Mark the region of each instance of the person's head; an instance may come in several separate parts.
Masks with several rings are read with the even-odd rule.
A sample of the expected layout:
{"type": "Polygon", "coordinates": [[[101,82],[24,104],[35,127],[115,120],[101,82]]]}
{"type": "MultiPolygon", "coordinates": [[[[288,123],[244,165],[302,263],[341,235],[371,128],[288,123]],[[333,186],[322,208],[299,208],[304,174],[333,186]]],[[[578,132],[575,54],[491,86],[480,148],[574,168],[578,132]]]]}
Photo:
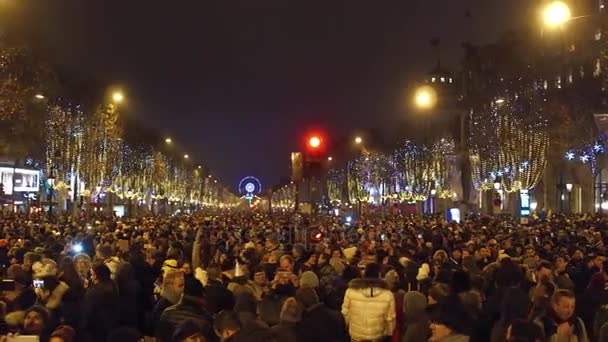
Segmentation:
{"type": "Polygon", "coordinates": [[[212,264],[207,267],[207,275],[208,279],[213,280],[217,280],[219,279],[221,275],[221,271],[220,267],[216,264],[212,264]]]}
{"type": "Polygon", "coordinates": [[[437,283],[430,288],[427,296],[428,302],[429,305],[436,304],[438,303],[446,297],[449,293],[449,288],[446,284],[437,283]]]}
{"type": "Polygon", "coordinates": [[[47,326],[49,319],[49,313],[45,307],[39,306],[34,306],[25,311],[23,326],[23,335],[32,335],[41,336],[44,332],[47,326]]]}
{"type": "Polygon", "coordinates": [[[253,281],[258,285],[263,287],[267,285],[268,282],[266,274],[263,268],[259,267],[255,269],[253,277],[253,281]]]}
{"type": "Polygon", "coordinates": [[[427,298],[422,293],[415,291],[409,291],[404,295],[403,302],[403,308],[406,319],[415,319],[424,313],[427,305],[427,298]]]}
{"type": "Polygon", "coordinates": [[[81,253],[74,256],[74,262],[76,269],[81,276],[83,276],[87,275],[90,270],[92,266],[91,259],[87,254],[81,253]]]}
{"type": "Polygon", "coordinates": [[[336,249],[332,250],[332,252],[331,257],[336,258],[342,258],[342,253],[341,249],[336,249]]]}
{"type": "Polygon", "coordinates": [[[103,261],[109,259],[113,256],[114,252],[111,246],[109,245],[100,245],[97,247],[96,254],[96,258],[101,261],[103,261]]]}
{"type": "Polygon", "coordinates": [[[184,262],[181,268],[181,270],[185,275],[189,275],[193,273],[192,272],[191,264],[186,262],[185,264],[184,262]]]}
{"type": "Polygon", "coordinates": [[[61,325],[55,329],[51,335],[49,342],[71,342],[73,341],[76,334],[75,330],[71,327],[66,325],[61,325]]]}
{"type": "Polygon", "coordinates": [[[458,261],[462,259],[462,250],[459,248],[454,248],[456,249],[452,250],[452,258],[458,261]]]}
{"type": "Polygon", "coordinates": [[[217,336],[223,341],[227,340],[231,337],[241,329],[241,323],[239,319],[237,314],[233,311],[229,310],[222,310],[216,317],[213,324],[214,330],[217,336]]]}
{"type": "Polygon", "coordinates": [[[283,255],[280,259],[280,266],[284,271],[289,272],[293,272],[294,266],[294,261],[292,256],[288,255],[283,255]]]}
{"type": "Polygon", "coordinates": [[[189,319],[184,321],[179,324],[174,332],[173,337],[173,342],[205,342],[210,340],[211,338],[210,332],[211,328],[206,321],[189,319]]]}
{"type": "Polygon", "coordinates": [[[470,291],[472,287],[470,274],[467,272],[458,270],[453,273],[452,278],[450,284],[451,292],[456,294],[463,292],[470,291]]]}
{"type": "Polygon", "coordinates": [[[536,251],[534,247],[532,246],[528,246],[526,249],[526,255],[528,258],[532,258],[536,256],[536,251]]]}
{"type": "Polygon", "coordinates": [[[366,253],[363,258],[363,264],[366,265],[370,264],[378,262],[377,261],[377,255],[374,253],[366,253]]]}
{"type": "Polygon", "coordinates": [[[375,263],[371,263],[366,265],[364,273],[364,277],[367,278],[378,279],[380,276],[381,267],[379,264],[375,263]]]}
{"type": "Polygon", "coordinates": [[[553,295],[551,299],[551,307],[554,312],[558,318],[564,321],[568,320],[574,315],[575,307],[575,295],[569,290],[561,289],[556,291],[553,295]]]}
{"type": "Polygon", "coordinates": [[[603,271],[603,264],[606,260],[606,256],[602,255],[599,254],[595,256],[593,260],[593,265],[601,271],[602,269],[603,271]]]}
{"type": "Polygon", "coordinates": [[[490,250],[486,247],[481,247],[479,250],[479,257],[483,259],[485,258],[489,258],[491,255],[491,254],[490,250]]]}
{"type": "Polygon", "coordinates": [[[506,334],[506,342],[539,342],[543,340],[543,333],[538,325],[525,319],[516,319],[508,326],[506,334]]]}
{"type": "Polygon", "coordinates": [[[308,257],[306,264],[310,266],[316,266],[317,264],[317,258],[318,260],[317,254],[313,253],[311,253],[308,257]]]}
{"type": "Polygon", "coordinates": [[[40,254],[32,252],[28,252],[24,254],[23,265],[26,270],[31,270],[32,266],[35,262],[41,261],[42,257],[40,254]]]}
{"type": "Polygon", "coordinates": [[[165,274],[162,285],[161,296],[167,299],[172,303],[177,303],[181,297],[184,292],[185,283],[184,276],[182,272],[177,270],[171,270],[165,274]]]}
{"type": "Polygon", "coordinates": [[[572,259],[576,261],[582,261],[584,257],[584,254],[582,250],[580,249],[576,249],[572,256],[572,259]]]}
{"type": "Polygon", "coordinates": [[[441,303],[437,312],[431,319],[431,323],[430,326],[432,335],[429,341],[434,342],[441,341],[450,336],[457,334],[468,335],[469,321],[469,317],[466,310],[457,297],[451,297],[446,301],[441,303]]]}
{"type": "Polygon", "coordinates": [[[280,318],[281,322],[292,323],[296,323],[300,321],[302,317],[303,308],[301,304],[293,297],[288,297],[284,302],[280,314],[280,318]]]}
{"type": "Polygon", "coordinates": [[[302,244],[295,244],[292,249],[292,254],[294,258],[300,258],[303,256],[304,256],[306,250],[304,245],[302,244]]]}
{"type": "Polygon", "coordinates": [[[95,284],[99,284],[99,283],[111,281],[111,272],[109,268],[103,263],[98,263],[93,267],[92,274],[92,279],[95,284]]]}
{"type": "Polygon", "coordinates": [[[564,256],[558,256],[555,261],[555,270],[558,272],[565,272],[567,267],[568,261],[566,257],[564,256]]]}
{"type": "Polygon", "coordinates": [[[551,280],[553,275],[552,266],[549,262],[543,261],[539,263],[538,264],[535,271],[535,275],[537,283],[548,280],[551,280]]]}

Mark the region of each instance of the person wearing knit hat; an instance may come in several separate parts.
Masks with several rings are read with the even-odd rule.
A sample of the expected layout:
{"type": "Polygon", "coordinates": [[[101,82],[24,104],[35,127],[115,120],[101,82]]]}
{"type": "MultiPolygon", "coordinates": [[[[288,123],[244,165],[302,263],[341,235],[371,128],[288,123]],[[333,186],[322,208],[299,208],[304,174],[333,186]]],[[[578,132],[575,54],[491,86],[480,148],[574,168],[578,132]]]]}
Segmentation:
{"type": "Polygon", "coordinates": [[[413,342],[426,339],[430,334],[430,330],[428,317],[426,313],[427,300],[423,293],[415,291],[410,291],[405,294],[403,300],[404,321],[406,328],[403,333],[401,341],[404,342],[413,342]]]}
{"type": "Polygon", "coordinates": [[[318,288],[319,286],[319,281],[318,277],[314,272],[310,271],[305,271],[300,277],[299,284],[301,288],[306,287],[314,288],[318,288]]]}
{"type": "Polygon", "coordinates": [[[49,342],[70,342],[74,341],[74,338],[76,334],[75,330],[71,327],[66,325],[61,325],[55,329],[51,335],[49,342]]]}
{"type": "Polygon", "coordinates": [[[346,328],[344,318],[340,312],[331,309],[321,302],[315,290],[311,288],[299,288],[296,293],[296,299],[302,306],[304,310],[303,318],[298,325],[298,341],[346,341],[346,328]],[[318,328],[323,326],[323,330],[318,328]]]}

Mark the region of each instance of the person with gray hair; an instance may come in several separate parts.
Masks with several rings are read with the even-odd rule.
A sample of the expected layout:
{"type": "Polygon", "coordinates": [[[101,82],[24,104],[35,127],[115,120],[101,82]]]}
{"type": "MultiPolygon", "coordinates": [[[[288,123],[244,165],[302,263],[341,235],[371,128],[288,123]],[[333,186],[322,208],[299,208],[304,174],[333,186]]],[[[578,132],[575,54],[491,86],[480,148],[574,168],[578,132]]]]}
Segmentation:
{"type": "Polygon", "coordinates": [[[150,321],[148,322],[148,326],[151,330],[159,322],[162,314],[165,309],[178,303],[184,291],[185,281],[183,273],[178,270],[169,270],[163,279],[161,292],[161,296],[156,303],[150,317],[150,321]]]}
{"type": "Polygon", "coordinates": [[[280,321],[278,325],[273,326],[270,330],[274,337],[279,341],[297,341],[296,328],[297,324],[301,321],[303,308],[301,304],[293,297],[289,297],[283,303],[280,315],[280,321]]]}

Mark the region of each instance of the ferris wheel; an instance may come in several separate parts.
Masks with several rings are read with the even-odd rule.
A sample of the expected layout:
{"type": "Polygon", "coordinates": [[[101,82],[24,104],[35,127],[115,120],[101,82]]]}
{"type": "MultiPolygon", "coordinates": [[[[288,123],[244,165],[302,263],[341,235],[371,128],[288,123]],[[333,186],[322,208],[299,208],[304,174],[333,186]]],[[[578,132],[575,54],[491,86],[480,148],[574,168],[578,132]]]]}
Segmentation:
{"type": "Polygon", "coordinates": [[[239,183],[238,189],[243,198],[247,199],[251,205],[252,200],[258,196],[262,190],[262,185],[260,181],[255,177],[251,176],[247,176],[242,179],[239,183]]]}

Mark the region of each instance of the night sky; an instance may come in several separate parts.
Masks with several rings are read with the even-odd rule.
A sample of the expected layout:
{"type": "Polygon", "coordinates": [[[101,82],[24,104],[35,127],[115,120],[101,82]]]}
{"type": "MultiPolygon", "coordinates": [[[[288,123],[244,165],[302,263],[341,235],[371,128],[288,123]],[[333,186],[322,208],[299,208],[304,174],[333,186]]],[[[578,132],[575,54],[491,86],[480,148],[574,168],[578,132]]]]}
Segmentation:
{"type": "Polygon", "coordinates": [[[241,176],[256,175],[267,185],[276,184],[281,176],[288,174],[289,153],[299,148],[302,130],[312,125],[324,125],[332,136],[347,136],[359,129],[375,128],[390,136],[406,114],[403,107],[405,86],[430,70],[435,64],[435,54],[428,43],[431,38],[440,36],[442,63],[455,71],[462,57],[461,42],[491,42],[508,29],[521,25],[527,20],[525,8],[532,0],[353,0],[348,1],[242,0],[153,1],[131,0],[3,0],[15,3],[4,14],[11,29],[25,34],[38,51],[55,65],[83,76],[124,85],[129,101],[127,114],[140,118],[146,125],[174,138],[186,152],[205,165],[226,184],[235,187],[241,176]]]}

